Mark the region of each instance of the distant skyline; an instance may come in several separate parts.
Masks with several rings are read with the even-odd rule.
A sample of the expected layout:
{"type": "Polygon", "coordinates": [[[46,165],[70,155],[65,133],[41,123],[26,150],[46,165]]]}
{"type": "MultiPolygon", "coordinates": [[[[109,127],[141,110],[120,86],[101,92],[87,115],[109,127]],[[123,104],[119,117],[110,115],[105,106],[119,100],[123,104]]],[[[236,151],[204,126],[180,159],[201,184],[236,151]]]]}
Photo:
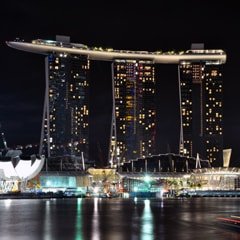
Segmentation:
{"type": "MultiPolygon", "coordinates": [[[[192,1],[187,1],[162,3],[160,7],[155,6],[155,3],[147,5],[113,4],[106,7],[104,4],[91,6],[86,4],[73,5],[68,3],[54,5],[54,1],[50,3],[30,3],[26,1],[3,2],[1,9],[3,13],[0,17],[2,24],[1,37],[1,63],[2,69],[0,95],[0,120],[8,145],[13,146],[18,144],[39,143],[40,139],[41,123],[43,108],[43,99],[45,86],[44,65],[44,58],[38,55],[17,51],[6,46],[5,41],[13,40],[17,37],[28,40],[40,38],[54,40],[56,35],[67,35],[71,37],[72,42],[82,43],[91,46],[111,47],[115,49],[144,50],[150,51],[163,50],[185,50],[190,49],[192,43],[204,43],[206,49],[224,49],[227,54],[227,61],[223,68],[224,114],[224,147],[233,149],[231,162],[240,166],[240,152],[239,148],[240,136],[240,115],[238,104],[240,99],[238,77],[237,73],[239,66],[238,53],[240,52],[239,39],[236,35],[240,16],[234,5],[229,5],[215,1],[207,2],[195,1],[193,6],[192,1]]],[[[168,147],[174,151],[179,140],[179,111],[178,107],[177,65],[161,65],[156,66],[156,73],[159,92],[159,110],[162,116],[159,120],[159,145],[161,152],[166,152],[168,147]]],[[[109,126],[111,117],[111,80],[109,63],[92,61],[93,70],[91,81],[91,93],[92,127],[92,144],[97,152],[103,151],[105,158],[106,139],[110,134],[109,126]]],[[[95,158],[99,158],[98,153],[95,158]]]]}

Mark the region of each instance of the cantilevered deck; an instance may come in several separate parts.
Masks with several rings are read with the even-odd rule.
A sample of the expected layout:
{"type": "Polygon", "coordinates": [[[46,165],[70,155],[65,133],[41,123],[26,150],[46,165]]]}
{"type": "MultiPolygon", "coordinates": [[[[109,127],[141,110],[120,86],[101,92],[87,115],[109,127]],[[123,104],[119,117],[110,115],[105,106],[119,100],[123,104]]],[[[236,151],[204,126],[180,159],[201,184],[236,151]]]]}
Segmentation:
{"type": "Polygon", "coordinates": [[[224,64],[226,61],[226,54],[223,50],[217,49],[218,50],[213,49],[209,50],[206,49],[202,50],[191,50],[183,51],[179,53],[171,52],[166,52],[166,53],[159,51],[154,52],[142,51],[119,50],[109,49],[104,49],[100,47],[89,47],[85,45],[81,44],[71,43],[66,43],[55,41],[37,39],[31,42],[15,41],[10,41],[6,42],[8,46],[20,50],[35,53],[46,55],[52,52],[55,52],[67,54],[72,54],[87,55],[90,60],[111,61],[115,59],[132,59],[149,60],[154,63],[171,64],[177,64],[182,61],[199,61],[212,62],[218,64],[224,64]]]}

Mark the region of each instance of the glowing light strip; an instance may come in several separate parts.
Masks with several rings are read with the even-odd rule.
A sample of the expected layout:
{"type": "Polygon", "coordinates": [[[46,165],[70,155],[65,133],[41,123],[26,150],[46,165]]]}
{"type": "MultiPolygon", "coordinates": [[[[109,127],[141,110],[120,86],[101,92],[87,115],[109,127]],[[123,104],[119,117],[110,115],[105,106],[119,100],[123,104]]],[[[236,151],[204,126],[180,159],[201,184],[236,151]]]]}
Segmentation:
{"type": "Polygon", "coordinates": [[[223,218],[221,217],[216,219],[221,220],[228,222],[231,222],[237,224],[239,223],[240,225],[240,220],[233,219],[227,218],[223,218]]]}

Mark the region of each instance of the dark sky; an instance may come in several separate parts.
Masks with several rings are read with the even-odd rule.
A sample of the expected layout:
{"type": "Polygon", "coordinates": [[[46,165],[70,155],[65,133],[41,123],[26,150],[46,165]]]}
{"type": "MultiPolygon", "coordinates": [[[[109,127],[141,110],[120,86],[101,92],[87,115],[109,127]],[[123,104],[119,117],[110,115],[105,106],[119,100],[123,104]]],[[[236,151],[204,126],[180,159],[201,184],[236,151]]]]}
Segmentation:
{"type": "MultiPolygon", "coordinates": [[[[240,18],[239,9],[234,1],[209,1],[205,0],[157,1],[113,1],[109,5],[104,0],[97,4],[92,2],[87,4],[80,1],[55,1],[44,3],[48,1],[35,1],[17,0],[7,1],[1,1],[0,32],[1,85],[0,90],[0,119],[9,145],[33,143],[39,143],[45,83],[44,76],[44,60],[42,56],[15,50],[6,46],[5,41],[13,40],[18,36],[26,41],[39,38],[46,39],[54,39],[57,34],[71,36],[71,41],[94,46],[112,47],[116,49],[145,50],[151,51],[162,50],[186,50],[190,48],[191,43],[205,43],[205,48],[214,49],[224,49],[227,54],[227,62],[224,67],[224,148],[233,148],[232,164],[240,166],[240,111],[238,106],[240,101],[239,86],[240,79],[238,74],[240,46],[239,27],[240,18]]],[[[172,151],[177,151],[179,122],[177,78],[177,65],[157,65],[157,84],[159,96],[159,133],[158,144],[161,153],[166,152],[168,144],[172,151]]],[[[110,132],[111,96],[110,65],[104,62],[92,62],[93,71],[91,81],[91,139],[92,151],[97,152],[102,149],[104,158],[106,155],[107,137],[110,132]]]]}

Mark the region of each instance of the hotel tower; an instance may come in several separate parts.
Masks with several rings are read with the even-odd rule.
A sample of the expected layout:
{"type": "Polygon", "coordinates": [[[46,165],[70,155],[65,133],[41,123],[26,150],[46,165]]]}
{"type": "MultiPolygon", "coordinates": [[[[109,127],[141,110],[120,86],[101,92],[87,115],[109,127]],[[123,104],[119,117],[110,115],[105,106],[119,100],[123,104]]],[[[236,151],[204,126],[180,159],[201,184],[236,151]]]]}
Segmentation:
{"type": "Polygon", "coordinates": [[[110,162],[113,164],[118,164],[132,159],[143,158],[151,155],[155,153],[156,129],[156,110],[155,87],[155,69],[152,61],[136,60],[124,60],[118,59],[113,61],[112,66],[113,78],[113,112],[111,133],[110,154],[110,162]]]}
{"type": "MultiPolygon", "coordinates": [[[[89,63],[87,56],[73,54],[62,52],[55,52],[53,51],[48,53],[45,58],[46,88],[44,107],[40,151],[49,157],[70,156],[80,156],[87,160],[89,156],[89,63]]],[[[67,38],[62,36],[57,36],[57,42],[61,45],[67,45],[71,41],[67,38]]]]}
{"type": "MultiPolygon", "coordinates": [[[[181,121],[180,144],[180,153],[186,156],[196,157],[198,153],[201,159],[207,159],[214,165],[222,166],[223,146],[223,105],[222,101],[223,95],[222,68],[222,63],[218,61],[200,61],[180,61],[179,66],[179,85],[180,105],[181,121]]],[[[211,54],[213,50],[204,50],[202,44],[193,44],[192,49],[188,52],[191,54],[202,54],[203,52],[211,54]]]]}

